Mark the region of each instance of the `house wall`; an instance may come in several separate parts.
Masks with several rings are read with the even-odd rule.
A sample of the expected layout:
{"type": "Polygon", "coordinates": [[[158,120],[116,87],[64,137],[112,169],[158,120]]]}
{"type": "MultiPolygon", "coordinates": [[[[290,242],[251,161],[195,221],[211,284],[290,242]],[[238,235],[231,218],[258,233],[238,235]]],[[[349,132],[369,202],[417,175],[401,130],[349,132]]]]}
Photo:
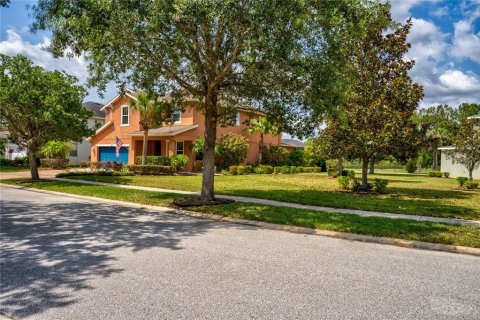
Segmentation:
{"type": "MultiPolygon", "coordinates": [[[[88,161],[90,160],[91,152],[91,145],[90,140],[89,142],[87,138],[83,138],[81,142],[77,142],[76,144],[77,154],[76,156],[70,156],[69,159],[71,163],[78,164],[82,161],[88,161]]],[[[105,121],[103,118],[90,118],[92,119],[88,119],[88,128],[93,129],[99,128],[100,127],[104,125],[105,121]]]]}
{"type": "MultiPolygon", "coordinates": [[[[441,172],[450,172],[450,177],[455,178],[461,176],[468,177],[468,172],[467,168],[463,165],[455,162],[452,151],[448,151],[442,150],[441,153],[441,172]]],[[[473,170],[473,179],[480,179],[480,168],[478,168],[473,170]]]]}
{"type": "MultiPolygon", "coordinates": [[[[129,105],[129,98],[125,97],[121,97],[110,105],[105,109],[106,117],[105,122],[113,121],[113,124],[106,128],[96,135],[91,138],[91,146],[90,151],[91,157],[91,161],[98,161],[98,146],[114,146],[115,142],[115,137],[118,136],[129,149],[129,164],[133,164],[135,157],[142,154],[143,137],[134,137],[128,136],[128,133],[141,130],[140,125],[140,116],[137,111],[130,109],[130,120],[128,126],[121,126],[121,106],[125,105],[129,105]]],[[[181,124],[174,125],[187,125],[198,124],[199,127],[181,134],[169,137],[149,137],[149,141],[162,140],[162,155],[171,156],[176,154],[176,141],[184,141],[184,153],[191,158],[187,170],[193,170],[194,164],[194,156],[190,148],[191,145],[196,138],[204,136],[204,115],[193,107],[187,106],[181,116],[181,124]]],[[[255,163],[258,159],[260,133],[250,134],[246,131],[247,125],[245,122],[249,119],[259,118],[258,115],[240,111],[240,126],[218,127],[217,132],[217,139],[229,132],[233,132],[245,136],[249,141],[249,151],[244,163],[255,163]]],[[[276,136],[268,135],[264,135],[264,141],[265,145],[279,145],[281,140],[281,135],[276,136]]]]}

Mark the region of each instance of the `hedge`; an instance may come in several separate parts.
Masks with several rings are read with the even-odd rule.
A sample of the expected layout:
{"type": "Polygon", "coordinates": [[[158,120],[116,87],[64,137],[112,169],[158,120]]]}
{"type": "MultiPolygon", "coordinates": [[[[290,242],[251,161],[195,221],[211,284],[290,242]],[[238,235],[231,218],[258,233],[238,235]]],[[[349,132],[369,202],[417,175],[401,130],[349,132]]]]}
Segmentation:
{"type": "MultiPolygon", "coordinates": [[[[147,156],[146,163],[147,161],[146,165],[156,165],[169,166],[171,163],[170,158],[165,156],[147,156]]],[[[136,157],[135,158],[135,164],[137,165],[141,165],[142,161],[142,156],[138,156],[136,157]]]]}
{"type": "Polygon", "coordinates": [[[40,159],[40,166],[43,167],[57,169],[63,169],[67,168],[69,163],[69,159],[40,159]]]}
{"type": "Polygon", "coordinates": [[[134,173],[136,174],[145,175],[156,175],[171,174],[173,173],[173,169],[171,166],[159,165],[128,165],[128,169],[134,173]]]}
{"type": "Polygon", "coordinates": [[[274,167],[267,165],[256,166],[254,167],[250,165],[246,165],[244,166],[229,166],[229,170],[222,170],[222,174],[238,175],[255,174],[273,174],[271,173],[280,174],[307,173],[317,173],[321,172],[321,167],[307,167],[285,166],[276,166],[274,167]]]}
{"type": "Polygon", "coordinates": [[[56,175],[56,177],[61,178],[61,177],[78,176],[94,176],[92,175],[101,176],[133,176],[134,174],[133,172],[123,171],[105,171],[101,170],[103,171],[91,172],[77,171],[67,172],[63,172],[56,175]]]}

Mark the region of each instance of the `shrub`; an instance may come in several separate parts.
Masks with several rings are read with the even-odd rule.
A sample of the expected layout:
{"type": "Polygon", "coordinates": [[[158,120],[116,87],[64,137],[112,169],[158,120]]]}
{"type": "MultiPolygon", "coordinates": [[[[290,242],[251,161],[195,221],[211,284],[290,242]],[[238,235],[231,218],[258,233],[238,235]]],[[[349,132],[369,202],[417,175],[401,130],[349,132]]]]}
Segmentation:
{"type": "Polygon", "coordinates": [[[354,179],[355,177],[355,171],[353,170],[347,170],[347,172],[346,176],[351,179],[354,179]]]}
{"type": "Polygon", "coordinates": [[[40,164],[42,167],[55,169],[66,169],[69,163],[69,159],[41,159],[40,162],[40,164]]]}
{"type": "Polygon", "coordinates": [[[11,164],[15,166],[16,165],[20,165],[20,166],[24,165],[28,165],[29,163],[28,155],[23,157],[18,157],[14,159],[13,159],[11,164]]]}
{"type": "Polygon", "coordinates": [[[304,167],[300,167],[302,166],[298,167],[297,166],[296,171],[298,173],[303,173],[304,171],[304,167]]]}
{"type": "Polygon", "coordinates": [[[229,174],[234,175],[238,175],[238,166],[229,166],[229,174]]]}
{"type": "Polygon", "coordinates": [[[241,135],[229,132],[221,137],[218,143],[219,161],[223,166],[228,167],[234,165],[238,165],[243,162],[247,155],[249,146],[247,138],[241,135]]]}
{"type": "Polygon", "coordinates": [[[289,171],[289,173],[293,173],[292,174],[297,172],[297,167],[295,166],[290,166],[289,171]]]}
{"type": "Polygon", "coordinates": [[[287,164],[290,166],[303,166],[304,164],[304,151],[302,150],[298,150],[298,149],[289,153],[287,161],[287,164]]]}
{"type": "Polygon", "coordinates": [[[155,165],[128,165],[128,169],[136,174],[143,175],[156,175],[169,174],[173,173],[173,169],[171,166],[155,165]]]}
{"type": "MultiPolygon", "coordinates": [[[[146,163],[148,165],[160,165],[167,166],[171,165],[171,161],[169,157],[163,156],[147,156],[146,163]]],[[[135,164],[137,165],[141,165],[142,160],[142,156],[138,156],[136,157],[135,158],[135,164]]]]}
{"type": "Polygon", "coordinates": [[[122,172],[116,171],[106,171],[100,170],[102,171],[94,172],[76,171],[64,172],[57,174],[56,177],[61,178],[61,177],[78,176],[91,176],[95,175],[100,176],[133,176],[134,174],[133,172],[125,171],[120,171],[122,172]]]}
{"type": "Polygon", "coordinates": [[[280,172],[280,168],[282,167],[278,166],[275,166],[274,169],[274,174],[279,174],[280,172]]]}
{"type": "Polygon", "coordinates": [[[338,177],[338,175],[337,168],[327,168],[327,174],[329,177],[333,177],[334,178],[338,177]]]}
{"type": "Polygon", "coordinates": [[[181,170],[185,169],[188,164],[189,160],[189,157],[183,154],[179,154],[172,156],[170,159],[170,163],[173,169],[178,172],[180,170],[181,170]]]}
{"type": "Polygon", "coordinates": [[[457,177],[456,179],[459,186],[460,187],[464,187],[466,181],[467,182],[469,179],[466,177],[457,177]]]}
{"type": "Polygon", "coordinates": [[[352,191],[357,192],[361,190],[362,188],[362,186],[360,182],[356,179],[354,179],[351,186],[352,191]]]}
{"type": "Polygon", "coordinates": [[[450,172],[443,172],[443,176],[446,178],[449,178],[450,174],[450,172]]]}
{"type": "Polygon", "coordinates": [[[268,148],[264,148],[262,151],[262,162],[269,165],[276,167],[277,166],[282,166],[286,165],[288,161],[289,155],[288,151],[284,148],[280,146],[271,146],[268,148]]]}
{"type": "Polygon", "coordinates": [[[429,172],[429,176],[432,177],[442,177],[442,173],[441,171],[433,170],[429,172]]]}
{"type": "Polygon", "coordinates": [[[384,192],[386,188],[389,183],[389,181],[385,179],[375,179],[373,183],[373,189],[378,192],[384,192]]]}
{"type": "Polygon", "coordinates": [[[79,165],[81,168],[86,168],[90,167],[91,163],[90,165],[90,161],[81,161],[79,165]]]}
{"type": "Polygon", "coordinates": [[[478,188],[479,184],[479,183],[471,181],[466,181],[464,184],[464,186],[468,189],[474,189],[478,188]]]}
{"type": "Polygon", "coordinates": [[[282,174],[286,174],[290,173],[290,167],[288,166],[281,166],[280,169],[280,173],[282,174]]]}
{"type": "Polygon", "coordinates": [[[417,165],[415,160],[413,159],[409,159],[406,164],[405,166],[405,170],[409,173],[414,173],[417,169],[417,165]]]}
{"type": "Polygon", "coordinates": [[[337,178],[337,182],[338,181],[340,187],[345,190],[348,190],[350,186],[350,179],[346,176],[341,176],[337,178]]]}
{"type": "Polygon", "coordinates": [[[223,169],[221,171],[222,176],[223,175],[228,175],[229,173],[227,170],[223,169]]]}
{"type": "Polygon", "coordinates": [[[245,168],[246,167],[241,165],[237,167],[237,174],[240,175],[246,175],[247,173],[247,169],[245,168]]]}
{"type": "Polygon", "coordinates": [[[254,168],[254,172],[258,174],[272,174],[274,171],[273,167],[271,166],[266,165],[262,165],[254,168]]]}
{"type": "Polygon", "coordinates": [[[114,161],[112,164],[112,169],[115,171],[122,171],[123,169],[123,163],[118,162],[114,161]]]}
{"type": "Polygon", "coordinates": [[[338,160],[336,159],[328,159],[330,160],[326,160],[326,167],[327,173],[329,169],[332,169],[337,170],[338,166],[338,160]]]}
{"type": "Polygon", "coordinates": [[[5,157],[0,157],[0,165],[3,166],[11,166],[12,164],[12,160],[4,158],[5,157]]]}

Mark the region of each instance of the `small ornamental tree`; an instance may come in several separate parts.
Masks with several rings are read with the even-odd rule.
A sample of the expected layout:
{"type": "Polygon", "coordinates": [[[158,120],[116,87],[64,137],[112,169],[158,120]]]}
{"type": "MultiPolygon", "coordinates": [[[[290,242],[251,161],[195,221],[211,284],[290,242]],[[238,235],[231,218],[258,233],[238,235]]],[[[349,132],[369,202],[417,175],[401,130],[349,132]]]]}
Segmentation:
{"type": "Polygon", "coordinates": [[[243,136],[233,133],[228,133],[221,137],[218,143],[219,155],[220,160],[222,165],[227,168],[232,165],[239,165],[247,157],[249,146],[248,140],[243,136]]]}
{"type": "Polygon", "coordinates": [[[457,135],[454,140],[455,152],[455,160],[466,167],[469,173],[469,179],[472,180],[473,178],[473,170],[480,166],[480,119],[466,119],[461,123],[459,131],[457,135]]]}
{"type": "Polygon", "coordinates": [[[5,55],[0,55],[0,117],[6,121],[7,127],[12,138],[27,147],[32,180],[39,180],[39,176],[36,159],[42,146],[51,140],[68,141],[78,141],[85,137],[91,135],[95,132],[87,127],[87,121],[94,113],[82,107],[81,102],[85,95],[85,88],[74,84],[79,80],[59,71],[48,72],[37,66],[33,66],[32,62],[23,56],[10,57],[5,55]]]}
{"type": "Polygon", "coordinates": [[[258,164],[262,164],[262,153],[265,148],[264,139],[264,135],[268,134],[277,135],[280,133],[277,127],[273,125],[270,121],[265,118],[258,119],[252,119],[250,126],[246,130],[251,134],[258,133],[260,134],[259,147],[258,160],[258,164]]]}

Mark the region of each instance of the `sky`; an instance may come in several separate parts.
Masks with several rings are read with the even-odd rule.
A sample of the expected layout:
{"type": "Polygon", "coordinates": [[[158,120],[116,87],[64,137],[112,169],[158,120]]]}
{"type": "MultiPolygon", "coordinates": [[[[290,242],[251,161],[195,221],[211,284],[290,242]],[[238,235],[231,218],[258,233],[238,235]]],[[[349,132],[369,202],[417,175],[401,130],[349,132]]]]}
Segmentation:
{"type": "MultiPolygon", "coordinates": [[[[455,107],[464,102],[473,102],[480,103],[480,0],[393,0],[392,5],[392,17],[403,24],[411,16],[413,24],[408,40],[413,45],[406,56],[416,62],[410,74],[414,81],[424,86],[425,97],[420,104],[421,108],[439,104],[446,104],[455,107]]],[[[43,49],[50,43],[50,32],[30,33],[29,26],[32,22],[27,6],[37,3],[36,1],[18,0],[11,0],[9,8],[0,8],[0,53],[12,56],[22,54],[28,57],[36,64],[48,70],[63,70],[77,77],[82,85],[88,77],[88,61],[81,57],[71,59],[65,58],[55,59],[43,49]]],[[[95,88],[90,88],[85,101],[107,102],[117,94],[115,83],[111,83],[102,97],[98,95],[95,88]]]]}

